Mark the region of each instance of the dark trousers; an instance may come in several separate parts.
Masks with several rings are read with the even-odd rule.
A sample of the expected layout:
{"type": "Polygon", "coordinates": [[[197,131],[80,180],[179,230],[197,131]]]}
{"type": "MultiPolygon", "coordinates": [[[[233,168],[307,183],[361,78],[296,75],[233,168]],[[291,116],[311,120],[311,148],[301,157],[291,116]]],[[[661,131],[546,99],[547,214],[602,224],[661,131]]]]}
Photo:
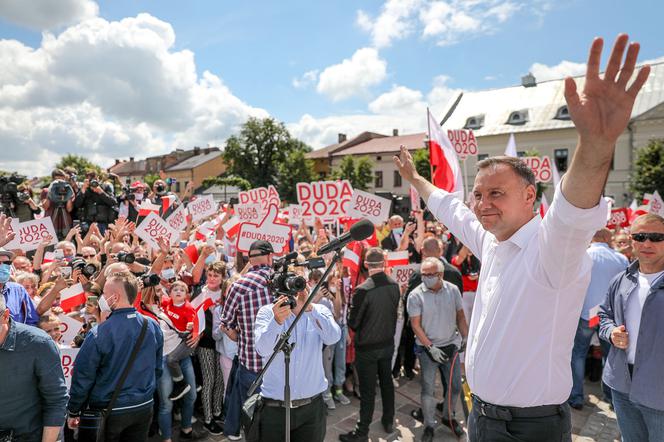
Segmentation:
{"type": "Polygon", "coordinates": [[[571,442],[571,415],[569,406],[565,404],[561,406],[561,414],[539,418],[514,418],[510,421],[492,419],[479,414],[478,407],[474,404],[469,419],[468,429],[469,433],[469,442],[571,442]]]}
{"type": "Polygon", "coordinates": [[[394,377],[398,377],[402,365],[407,376],[412,375],[415,366],[416,356],[414,351],[415,343],[415,336],[409,321],[405,320],[396,360],[393,369],[393,373],[394,377]]]}
{"type": "MultiPolygon", "coordinates": [[[[232,389],[228,396],[228,406],[226,410],[226,414],[224,428],[224,435],[229,436],[240,435],[241,423],[241,413],[242,407],[247,398],[248,391],[258,374],[245,368],[242,364],[238,363],[231,386],[232,389]]],[[[260,387],[256,389],[255,393],[260,393],[260,387]]]]}
{"type": "MultiPolygon", "coordinates": [[[[321,395],[311,403],[291,410],[291,442],[324,442],[326,431],[326,407],[321,395]]],[[[280,442],[285,440],[285,408],[279,407],[265,406],[262,410],[260,429],[261,442],[280,442]]]]}
{"type": "Polygon", "coordinates": [[[360,434],[367,435],[369,431],[369,427],[373,418],[375,402],[376,382],[377,377],[380,385],[383,412],[381,420],[384,423],[393,423],[395,412],[395,407],[394,386],[391,374],[391,361],[394,349],[393,345],[382,349],[366,351],[356,350],[356,356],[355,363],[358,376],[360,393],[361,397],[360,402],[360,419],[357,425],[357,429],[360,434]]]}
{"type": "MultiPolygon", "coordinates": [[[[106,422],[105,433],[105,442],[143,442],[147,441],[149,428],[152,420],[153,411],[152,404],[149,406],[128,412],[109,415],[106,422]]],[[[81,428],[79,431],[78,442],[93,442],[97,439],[91,434],[86,434],[85,430],[81,428]]]]}

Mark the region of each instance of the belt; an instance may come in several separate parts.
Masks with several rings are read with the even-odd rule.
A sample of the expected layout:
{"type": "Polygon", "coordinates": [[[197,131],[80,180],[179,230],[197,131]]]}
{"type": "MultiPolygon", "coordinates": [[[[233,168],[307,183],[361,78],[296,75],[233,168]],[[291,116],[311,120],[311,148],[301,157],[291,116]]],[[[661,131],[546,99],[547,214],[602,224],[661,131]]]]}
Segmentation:
{"type": "Polygon", "coordinates": [[[520,418],[537,418],[553,416],[562,414],[564,405],[548,405],[528,407],[520,407],[500,406],[482,401],[478,396],[471,394],[473,401],[473,406],[476,407],[480,415],[493,419],[508,421],[520,418]]]}
{"type": "MultiPolygon", "coordinates": [[[[309,398],[291,400],[291,409],[298,408],[307,405],[311,404],[314,400],[318,399],[323,393],[320,393],[316,395],[309,398]]],[[[265,406],[274,407],[281,407],[286,408],[286,404],[284,401],[271,399],[267,398],[262,398],[262,401],[265,406]]]]}

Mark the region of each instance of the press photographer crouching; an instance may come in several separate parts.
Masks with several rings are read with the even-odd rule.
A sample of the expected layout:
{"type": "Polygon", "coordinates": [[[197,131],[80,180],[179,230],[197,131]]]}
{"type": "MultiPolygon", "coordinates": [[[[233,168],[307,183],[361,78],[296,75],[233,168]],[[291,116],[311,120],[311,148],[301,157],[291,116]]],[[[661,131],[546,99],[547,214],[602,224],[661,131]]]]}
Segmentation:
{"type": "Polygon", "coordinates": [[[104,234],[108,224],[113,222],[117,218],[117,213],[114,208],[117,203],[113,195],[113,190],[110,184],[100,182],[95,171],[88,171],[80,191],[75,199],[74,206],[79,212],[80,220],[88,226],[93,223],[97,223],[100,233],[104,234]]]}
{"type": "MultiPolygon", "coordinates": [[[[341,331],[332,313],[326,306],[311,303],[307,306],[304,314],[293,330],[290,341],[294,346],[291,353],[290,373],[291,403],[291,441],[323,441],[325,437],[327,408],[323,399],[323,394],[329,387],[324,371],[322,360],[323,345],[333,345],[341,338],[341,331]]],[[[281,334],[286,331],[305,304],[309,293],[306,288],[296,293],[294,308],[289,303],[289,296],[280,295],[274,302],[259,309],[254,328],[254,334],[256,341],[256,350],[265,362],[270,357],[281,334]]],[[[285,368],[284,355],[281,351],[267,370],[261,386],[261,395],[264,403],[260,420],[260,441],[283,441],[285,429],[285,404],[284,400],[285,368]]]]}

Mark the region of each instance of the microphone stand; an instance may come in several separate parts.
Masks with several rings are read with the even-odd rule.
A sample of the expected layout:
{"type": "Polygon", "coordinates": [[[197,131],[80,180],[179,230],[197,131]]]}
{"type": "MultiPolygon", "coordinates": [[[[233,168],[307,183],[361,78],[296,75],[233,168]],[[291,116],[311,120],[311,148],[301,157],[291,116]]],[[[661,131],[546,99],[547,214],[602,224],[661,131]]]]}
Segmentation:
{"type": "Polygon", "coordinates": [[[321,278],[312,290],[293,322],[286,331],[282,333],[274,348],[274,351],[251,386],[247,393],[247,397],[251,397],[254,392],[262,382],[267,370],[280,351],[284,353],[285,373],[284,395],[285,411],[285,441],[290,442],[291,438],[290,436],[291,422],[290,415],[291,407],[290,374],[290,364],[291,354],[295,344],[288,342],[294,329],[309,305],[310,305],[321,286],[331,272],[335,264],[341,260],[341,248],[335,252],[331,262],[326,269],[321,278]]]}

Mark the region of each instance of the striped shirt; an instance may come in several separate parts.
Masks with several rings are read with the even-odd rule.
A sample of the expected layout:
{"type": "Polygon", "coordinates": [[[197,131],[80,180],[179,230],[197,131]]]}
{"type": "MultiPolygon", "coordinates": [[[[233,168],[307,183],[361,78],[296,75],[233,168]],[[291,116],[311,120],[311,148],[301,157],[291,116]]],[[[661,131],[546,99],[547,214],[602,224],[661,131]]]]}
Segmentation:
{"type": "Polygon", "coordinates": [[[259,372],[262,368],[262,360],[256,351],[255,346],[253,330],[256,317],[260,308],[272,302],[268,282],[270,278],[270,267],[265,265],[253,266],[244,276],[233,284],[229,290],[221,315],[221,322],[224,327],[238,330],[238,344],[239,350],[238,355],[240,363],[247,369],[254,372],[259,372]]]}

